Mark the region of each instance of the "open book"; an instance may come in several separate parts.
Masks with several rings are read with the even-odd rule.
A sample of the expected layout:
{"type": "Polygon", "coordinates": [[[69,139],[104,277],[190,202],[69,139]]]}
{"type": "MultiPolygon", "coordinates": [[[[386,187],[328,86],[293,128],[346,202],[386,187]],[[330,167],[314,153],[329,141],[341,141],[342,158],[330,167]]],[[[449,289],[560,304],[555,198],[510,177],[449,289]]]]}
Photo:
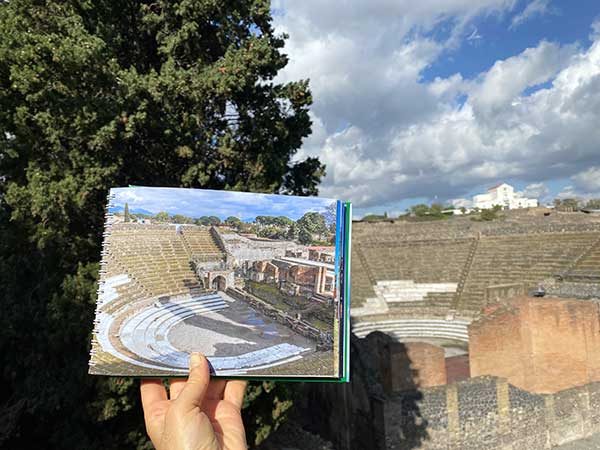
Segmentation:
{"type": "Polygon", "coordinates": [[[128,187],[111,189],[108,201],[97,305],[89,367],[90,374],[153,377],[173,377],[188,374],[189,353],[196,351],[206,355],[215,376],[268,379],[321,379],[325,381],[347,381],[349,362],[349,297],[351,204],[330,199],[179,188],[128,187]]]}

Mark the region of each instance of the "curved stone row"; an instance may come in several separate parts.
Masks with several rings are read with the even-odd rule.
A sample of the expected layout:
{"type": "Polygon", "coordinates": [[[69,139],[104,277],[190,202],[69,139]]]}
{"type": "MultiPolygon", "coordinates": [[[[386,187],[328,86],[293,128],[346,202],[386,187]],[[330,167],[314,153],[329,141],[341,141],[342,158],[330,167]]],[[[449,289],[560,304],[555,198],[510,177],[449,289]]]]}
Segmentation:
{"type": "Polygon", "coordinates": [[[374,331],[380,331],[394,336],[399,339],[406,338],[441,338],[455,340],[463,342],[468,342],[468,332],[467,328],[470,322],[466,320],[423,319],[398,319],[392,320],[372,322],[364,321],[353,324],[353,330],[356,335],[360,337],[364,337],[374,331]]]}
{"type": "Polygon", "coordinates": [[[121,326],[119,332],[119,337],[124,346],[132,352],[146,359],[172,366],[183,368],[187,368],[189,358],[189,354],[175,349],[167,339],[168,333],[172,327],[190,317],[196,316],[223,309],[228,307],[218,293],[200,298],[194,298],[176,302],[170,302],[163,304],[156,303],[151,307],[141,311],[124,322],[121,326]]]}
{"type": "MultiPolygon", "coordinates": [[[[111,341],[110,330],[117,317],[100,310],[98,318],[97,339],[102,350],[132,365],[177,374],[184,374],[188,373],[189,352],[178,350],[168,340],[169,331],[175,326],[188,318],[224,309],[229,306],[218,293],[187,299],[174,300],[164,303],[157,301],[151,306],[135,313],[120,325],[118,334],[112,336],[130,352],[140,356],[140,361],[118,350],[111,341]]],[[[303,353],[311,349],[284,343],[235,356],[221,357],[209,357],[210,362],[217,375],[229,375],[244,374],[250,371],[263,369],[300,359],[303,353]]]]}
{"type": "Polygon", "coordinates": [[[131,280],[127,274],[120,274],[113,276],[109,277],[104,280],[100,281],[99,285],[98,306],[102,307],[119,298],[119,295],[116,288],[128,284],[131,280]]]}

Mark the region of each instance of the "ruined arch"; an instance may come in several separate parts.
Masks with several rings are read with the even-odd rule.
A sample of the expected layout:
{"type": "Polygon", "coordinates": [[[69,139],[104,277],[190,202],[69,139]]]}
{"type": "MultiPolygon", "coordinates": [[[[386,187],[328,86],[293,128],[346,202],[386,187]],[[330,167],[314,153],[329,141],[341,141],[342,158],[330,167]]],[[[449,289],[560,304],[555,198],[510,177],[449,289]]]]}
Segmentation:
{"type": "Polygon", "coordinates": [[[212,289],[214,289],[218,291],[225,291],[227,288],[227,279],[222,275],[216,275],[212,280],[211,285],[212,289]]]}

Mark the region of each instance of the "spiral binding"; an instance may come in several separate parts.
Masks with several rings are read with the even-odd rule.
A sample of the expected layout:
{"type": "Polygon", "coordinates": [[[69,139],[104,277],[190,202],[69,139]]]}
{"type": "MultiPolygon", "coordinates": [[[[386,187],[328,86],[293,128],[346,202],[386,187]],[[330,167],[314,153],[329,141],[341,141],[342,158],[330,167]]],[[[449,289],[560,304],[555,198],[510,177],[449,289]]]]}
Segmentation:
{"type": "Polygon", "coordinates": [[[97,353],[102,350],[96,336],[100,332],[99,327],[100,323],[99,316],[101,305],[100,300],[103,296],[106,276],[106,267],[108,263],[110,241],[109,240],[111,234],[110,230],[113,224],[113,215],[110,211],[115,205],[114,201],[116,196],[111,190],[107,197],[107,203],[105,211],[105,226],[102,234],[103,238],[97,294],[94,324],[90,353],[89,368],[93,367],[97,364],[93,360],[93,356],[97,353]]]}

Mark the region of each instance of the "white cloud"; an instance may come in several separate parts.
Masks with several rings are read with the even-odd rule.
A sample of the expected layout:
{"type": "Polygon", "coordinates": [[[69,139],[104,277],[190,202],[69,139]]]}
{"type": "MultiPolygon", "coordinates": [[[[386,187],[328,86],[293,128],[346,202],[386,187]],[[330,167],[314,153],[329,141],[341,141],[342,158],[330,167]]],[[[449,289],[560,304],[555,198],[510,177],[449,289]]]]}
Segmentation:
{"type": "Polygon", "coordinates": [[[550,13],[556,13],[549,5],[551,0],[533,0],[524,8],[522,12],[514,16],[512,19],[510,28],[513,29],[518,27],[528,20],[532,19],[532,18],[550,13]]]}
{"type": "Polygon", "coordinates": [[[594,166],[596,167],[591,167],[583,171],[572,177],[574,181],[576,186],[582,191],[587,193],[594,192],[600,192],[600,166],[594,166]]]}
{"type": "Polygon", "coordinates": [[[557,198],[576,198],[585,201],[591,199],[600,199],[600,166],[592,166],[576,174],[571,177],[572,183],[571,185],[565,186],[557,196],[557,198]]]}
{"type": "Polygon", "coordinates": [[[546,185],[542,182],[538,183],[532,183],[526,186],[522,193],[523,197],[539,199],[542,201],[547,201],[550,191],[546,185]]]}
{"type": "Polygon", "coordinates": [[[309,78],[315,101],[312,111],[313,132],[297,157],[318,156],[327,166],[327,175],[320,188],[322,196],[351,200],[362,210],[381,209],[405,199],[438,197],[442,200],[463,198],[480,186],[511,178],[533,184],[556,178],[568,178],[592,166],[600,166],[597,144],[600,138],[600,37],[587,49],[544,41],[513,56],[497,62],[479,76],[469,79],[458,73],[428,81],[422,80],[422,73],[460,39],[464,42],[473,31],[472,19],[481,15],[505,14],[514,7],[514,1],[488,0],[474,8],[470,0],[403,2],[394,1],[345,3],[308,0],[304,2],[286,2],[283,15],[277,18],[275,27],[291,35],[286,47],[291,62],[281,75],[281,80],[309,78]],[[435,26],[438,31],[446,28],[443,39],[434,39],[430,32],[435,26]],[[524,95],[527,89],[537,89],[533,94],[524,95]]]}
{"type": "Polygon", "coordinates": [[[559,70],[567,66],[575,52],[576,48],[572,46],[562,47],[556,44],[543,41],[536,47],[525,49],[521,54],[496,62],[489,71],[481,76],[481,80],[470,93],[470,102],[482,116],[492,115],[492,120],[497,120],[498,114],[518,98],[525,88],[541,84],[550,80],[556,75],[559,70]]]}

